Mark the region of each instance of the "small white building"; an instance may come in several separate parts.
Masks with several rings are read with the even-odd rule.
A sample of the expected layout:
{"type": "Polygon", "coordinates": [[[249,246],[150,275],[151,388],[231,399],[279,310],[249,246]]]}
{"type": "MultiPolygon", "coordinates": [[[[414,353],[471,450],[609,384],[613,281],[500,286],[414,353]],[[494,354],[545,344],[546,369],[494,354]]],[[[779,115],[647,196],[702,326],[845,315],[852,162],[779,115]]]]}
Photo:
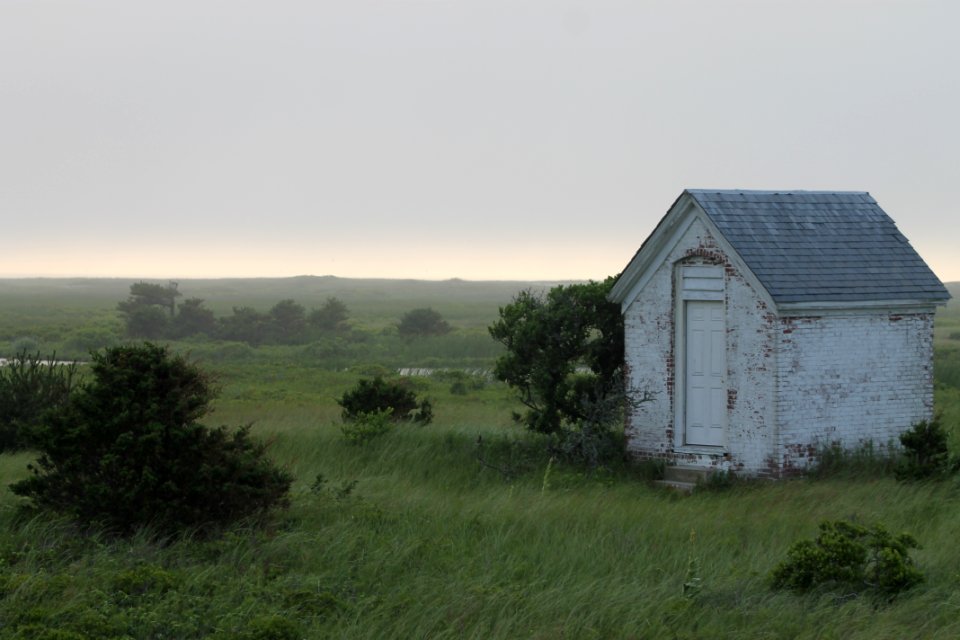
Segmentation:
{"type": "Polygon", "coordinates": [[[750,476],[782,477],[808,465],[820,447],[836,443],[849,449],[870,441],[884,446],[915,423],[933,417],[933,312],[951,296],[869,193],[686,190],[681,194],[617,280],[609,297],[623,306],[629,388],[653,397],[631,409],[627,421],[628,449],[638,457],[727,470],[750,476]]]}

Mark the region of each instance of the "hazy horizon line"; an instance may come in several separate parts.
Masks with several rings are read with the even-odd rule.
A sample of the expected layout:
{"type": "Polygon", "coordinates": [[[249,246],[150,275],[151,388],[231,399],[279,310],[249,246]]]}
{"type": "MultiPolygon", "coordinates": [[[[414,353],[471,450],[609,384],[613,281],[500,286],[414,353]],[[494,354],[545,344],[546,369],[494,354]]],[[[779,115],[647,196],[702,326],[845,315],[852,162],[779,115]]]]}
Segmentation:
{"type": "Polygon", "coordinates": [[[128,280],[151,281],[232,280],[272,280],[306,278],[352,280],[420,281],[425,282],[451,282],[455,281],[480,283],[487,282],[521,282],[550,283],[599,281],[593,278],[466,278],[456,276],[443,278],[372,276],[340,276],[332,274],[315,275],[311,274],[300,274],[285,276],[270,275],[266,276],[237,275],[199,276],[136,276],[114,275],[9,275],[0,273],[0,280],[128,280]]]}

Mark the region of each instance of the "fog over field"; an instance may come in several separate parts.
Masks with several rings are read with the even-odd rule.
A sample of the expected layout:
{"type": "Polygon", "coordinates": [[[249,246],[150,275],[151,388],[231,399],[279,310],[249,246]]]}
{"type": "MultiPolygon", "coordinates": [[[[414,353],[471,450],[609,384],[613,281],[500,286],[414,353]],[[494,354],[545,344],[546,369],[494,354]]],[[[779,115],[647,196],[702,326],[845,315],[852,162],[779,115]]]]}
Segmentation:
{"type": "Polygon", "coordinates": [[[0,202],[4,243],[0,277],[47,276],[199,277],[320,275],[486,279],[598,279],[619,272],[683,188],[870,190],[942,280],[960,280],[956,241],[960,89],[960,41],[954,36],[960,5],[946,0],[770,2],[766,0],[619,2],[361,0],[356,2],[130,2],[49,0],[0,2],[0,202]]]}

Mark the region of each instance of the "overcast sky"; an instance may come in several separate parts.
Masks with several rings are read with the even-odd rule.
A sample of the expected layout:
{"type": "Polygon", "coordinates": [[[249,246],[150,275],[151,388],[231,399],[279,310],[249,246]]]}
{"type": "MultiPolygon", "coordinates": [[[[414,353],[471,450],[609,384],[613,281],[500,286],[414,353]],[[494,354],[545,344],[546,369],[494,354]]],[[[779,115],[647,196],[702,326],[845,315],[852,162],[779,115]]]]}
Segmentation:
{"type": "Polygon", "coordinates": [[[960,158],[960,3],[955,0],[527,1],[412,0],[268,1],[0,0],[0,276],[67,275],[169,277],[318,275],[487,279],[598,279],[621,270],[683,188],[869,190],[942,280],[960,280],[960,158]]]}

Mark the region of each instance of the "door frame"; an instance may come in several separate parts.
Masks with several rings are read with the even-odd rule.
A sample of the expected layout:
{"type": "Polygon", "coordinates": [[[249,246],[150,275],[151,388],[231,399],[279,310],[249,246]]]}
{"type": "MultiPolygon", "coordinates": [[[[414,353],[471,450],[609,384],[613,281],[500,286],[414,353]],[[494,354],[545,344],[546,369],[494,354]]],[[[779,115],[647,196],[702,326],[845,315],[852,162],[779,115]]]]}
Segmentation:
{"type": "MultiPolygon", "coordinates": [[[[673,417],[673,447],[675,451],[689,453],[720,453],[726,450],[729,421],[725,424],[723,443],[719,445],[686,445],[686,365],[687,359],[686,317],[688,301],[702,301],[721,302],[724,315],[726,317],[725,287],[725,268],[721,265],[687,263],[677,265],[675,277],[676,289],[674,312],[674,329],[673,386],[674,390],[673,417]]],[[[730,376],[727,370],[724,375],[725,381],[730,376]]],[[[725,319],[725,328],[729,324],[725,319]]]]}

